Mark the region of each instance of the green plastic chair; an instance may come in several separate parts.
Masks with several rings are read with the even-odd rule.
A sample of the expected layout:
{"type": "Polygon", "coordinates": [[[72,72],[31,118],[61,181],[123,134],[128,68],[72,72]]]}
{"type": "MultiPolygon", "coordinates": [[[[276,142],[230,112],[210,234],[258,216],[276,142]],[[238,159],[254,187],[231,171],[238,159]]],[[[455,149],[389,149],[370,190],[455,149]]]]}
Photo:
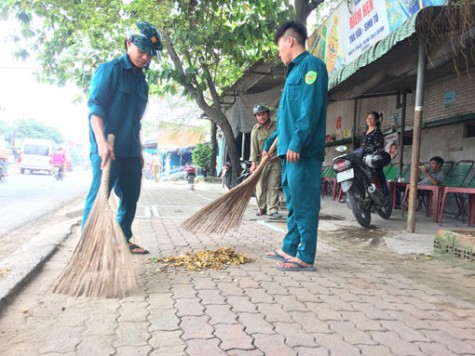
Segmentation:
{"type": "Polygon", "coordinates": [[[410,176],[411,166],[410,162],[403,171],[402,176],[403,181],[408,183],[410,180],[410,176]]]}
{"type": "MultiPolygon", "coordinates": [[[[410,181],[411,168],[411,164],[409,163],[403,173],[402,177],[404,182],[409,183],[410,181]]],[[[425,165],[430,171],[430,164],[426,162],[420,164],[423,165],[425,165]]],[[[426,176],[421,172],[418,180],[424,179],[423,178],[426,176]]]]}
{"type": "Polygon", "coordinates": [[[471,170],[474,164],[474,160],[461,160],[450,170],[444,182],[443,181],[443,186],[448,187],[462,187],[464,182],[471,170]]]}
{"type": "Polygon", "coordinates": [[[322,169],[321,173],[320,175],[321,179],[325,178],[327,173],[330,168],[330,166],[324,166],[322,169]]]}
{"type": "Polygon", "coordinates": [[[398,176],[398,165],[392,164],[387,166],[383,168],[383,170],[385,177],[387,181],[396,181],[398,176]]]}
{"type": "Polygon", "coordinates": [[[446,176],[448,175],[450,171],[453,167],[454,166],[454,162],[452,161],[445,161],[443,165],[441,170],[446,174],[446,176]]]}
{"type": "Polygon", "coordinates": [[[326,195],[331,191],[332,199],[335,200],[337,192],[337,189],[336,172],[333,168],[333,166],[329,166],[329,168],[327,172],[326,171],[326,176],[322,179],[323,185],[321,189],[321,194],[322,198],[326,195]]]}

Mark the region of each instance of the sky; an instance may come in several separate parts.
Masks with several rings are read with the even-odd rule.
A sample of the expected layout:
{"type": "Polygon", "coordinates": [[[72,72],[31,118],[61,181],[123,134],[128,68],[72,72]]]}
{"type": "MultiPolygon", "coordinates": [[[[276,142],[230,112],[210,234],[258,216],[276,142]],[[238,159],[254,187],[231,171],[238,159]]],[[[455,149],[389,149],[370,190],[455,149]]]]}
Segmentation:
{"type": "MultiPolygon", "coordinates": [[[[38,83],[33,73],[38,72],[39,65],[32,58],[26,61],[15,60],[13,56],[15,49],[14,45],[5,40],[8,35],[8,29],[5,21],[0,21],[0,45],[2,49],[0,53],[0,120],[14,125],[17,120],[31,118],[58,129],[66,139],[78,143],[88,143],[88,120],[87,99],[78,88],[72,85],[61,87],[38,83]],[[73,103],[79,94],[84,98],[81,103],[73,103]]],[[[163,121],[184,122],[193,125],[204,125],[203,120],[194,120],[201,112],[193,102],[186,103],[184,98],[172,98],[167,100],[151,98],[143,119],[149,121],[163,121]]]]}
{"type": "Polygon", "coordinates": [[[59,129],[66,139],[82,142],[87,140],[87,108],[85,98],[79,105],[72,102],[82,92],[73,86],[60,87],[37,83],[33,74],[38,68],[38,64],[31,60],[25,61],[13,59],[13,54],[15,49],[14,45],[5,41],[5,21],[0,21],[0,40],[2,48],[0,52],[0,107],[4,108],[0,112],[0,119],[14,125],[15,120],[31,118],[53,127],[59,129]]]}

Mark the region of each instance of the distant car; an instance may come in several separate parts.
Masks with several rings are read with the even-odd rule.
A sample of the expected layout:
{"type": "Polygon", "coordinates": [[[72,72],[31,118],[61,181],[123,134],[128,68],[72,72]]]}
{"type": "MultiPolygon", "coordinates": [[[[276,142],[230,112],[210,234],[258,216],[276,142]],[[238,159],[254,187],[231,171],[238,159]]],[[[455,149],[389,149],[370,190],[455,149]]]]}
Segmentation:
{"type": "Polygon", "coordinates": [[[32,139],[25,139],[23,145],[22,149],[22,153],[19,164],[20,172],[22,175],[26,172],[32,173],[35,172],[42,171],[48,174],[52,173],[51,172],[51,157],[53,153],[53,144],[50,140],[32,139]]]}

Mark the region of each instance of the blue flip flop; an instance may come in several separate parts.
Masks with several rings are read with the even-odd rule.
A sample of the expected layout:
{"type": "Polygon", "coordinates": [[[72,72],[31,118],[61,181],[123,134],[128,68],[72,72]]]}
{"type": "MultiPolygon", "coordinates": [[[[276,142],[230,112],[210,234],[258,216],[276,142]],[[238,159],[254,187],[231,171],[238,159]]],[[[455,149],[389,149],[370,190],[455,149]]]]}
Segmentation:
{"type": "Polygon", "coordinates": [[[277,250],[273,250],[272,253],[274,254],[270,255],[265,255],[265,258],[270,259],[281,261],[283,262],[286,261],[286,258],[282,256],[277,253],[277,250]]]}
{"type": "Polygon", "coordinates": [[[306,267],[299,263],[294,261],[290,261],[286,260],[285,263],[289,263],[295,265],[296,267],[289,268],[287,267],[282,267],[278,265],[274,266],[276,267],[276,269],[283,271],[288,271],[292,272],[297,271],[316,271],[316,269],[314,266],[310,266],[306,267]]]}

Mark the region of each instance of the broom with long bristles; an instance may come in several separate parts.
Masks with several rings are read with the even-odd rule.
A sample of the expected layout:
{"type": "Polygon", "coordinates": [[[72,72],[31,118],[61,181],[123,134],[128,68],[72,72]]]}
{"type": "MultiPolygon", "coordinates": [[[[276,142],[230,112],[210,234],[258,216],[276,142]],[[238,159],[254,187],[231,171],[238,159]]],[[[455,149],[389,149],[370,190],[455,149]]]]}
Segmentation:
{"type": "MultiPolygon", "coordinates": [[[[114,298],[120,298],[126,296],[129,291],[136,287],[136,279],[130,252],[121,228],[116,219],[116,213],[109,204],[109,181],[111,160],[110,157],[102,172],[101,185],[88,218],[85,225],[78,243],[69,262],[53,287],[53,292],[74,296],[114,298]]],[[[108,139],[109,144],[113,146],[115,137],[109,134],[108,139]]]]}
{"type": "MultiPolygon", "coordinates": [[[[217,233],[225,233],[234,228],[240,225],[245,211],[254,193],[257,184],[267,163],[271,160],[267,155],[261,161],[256,170],[243,182],[233,188],[228,192],[199,210],[180,225],[192,232],[217,233]]],[[[269,150],[270,156],[274,153],[277,143],[277,137],[269,150]]]]}

